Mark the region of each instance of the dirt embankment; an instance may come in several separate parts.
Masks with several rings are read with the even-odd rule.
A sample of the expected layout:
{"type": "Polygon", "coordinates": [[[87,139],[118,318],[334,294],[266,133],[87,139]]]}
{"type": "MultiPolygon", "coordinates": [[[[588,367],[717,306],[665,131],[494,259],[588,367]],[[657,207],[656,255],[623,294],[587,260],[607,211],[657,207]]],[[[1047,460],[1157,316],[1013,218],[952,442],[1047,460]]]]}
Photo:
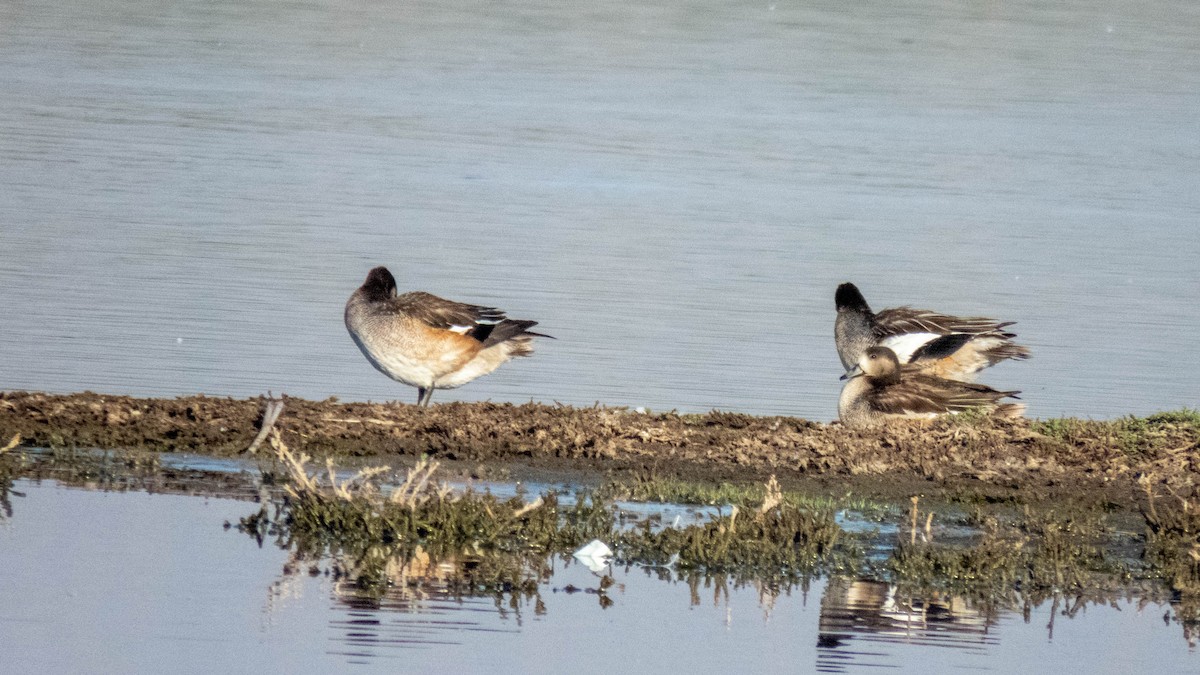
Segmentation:
{"type": "MultiPolygon", "coordinates": [[[[642,470],[665,476],[759,480],[774,472],[782,479],[802,480],[816,478],[825,484],[923,485],[930,490],[973,486],[978,492],[1032,491],[1050,496],[1088,491],[1131,505],[1146,486],[1186,498],[1200,497],[1200,415],[1187,411],[1107,422],[1061,420],[1008,422],[961,417],[925,423],[897,423],[863,431],[787,417],[761,417],[715,411],[704,415],[642,414],[619,408],[579,408],[538,404],[446,403],[423,409],[404,404],[345,403],[288,398],[276,426],[290,447],[315,455],[421,455],[483,463],[515,461],[555,468],[642,470]]],[[[258,433],[267,399],[192,398],[145,399],[89,393],[66,395],[0,392],[0,442],[20,433],[24,445],[50,447],[63,446],[181,451],[230,456],[243,453],[258,433]]]]}

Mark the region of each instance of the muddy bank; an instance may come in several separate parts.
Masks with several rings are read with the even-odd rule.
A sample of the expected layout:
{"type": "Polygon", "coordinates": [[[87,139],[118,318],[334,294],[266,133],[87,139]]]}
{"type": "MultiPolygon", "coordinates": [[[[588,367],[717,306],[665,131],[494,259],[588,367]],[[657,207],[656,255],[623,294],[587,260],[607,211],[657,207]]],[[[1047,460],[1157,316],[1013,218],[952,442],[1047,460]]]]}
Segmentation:
{"type": "MultiPolygon", "coordinates": [[[[277,427],[290,447],[317,456],[427,455],[441,459],[484,463],[517,462],[557,469],[632,471],[696,479],[759,480],[774,472],[783,480],[928,491],[953,491],[966,486],[988,500],[1009,495],[1087,495],[1125,505],[1136,504],[1147,486],[1159,493],[1194,499],[1200,491],[1200,413],[1186,411],[1100,422],[1069,419],[1010,422],[964,416],[928,423],[897,423],[876,429],[856,430],[789,417],[763,417],[716,411],[704,415],[644,414],[620,408],[579,408],[538,404],[446,403],[423,409],[405,404],[318,402],[288,397],[277,427]]],[[[18,434],[26,446],[128,448],[166,452],[183,451],[229,456],[243,454],[258,433],[267,399],[204,398],[147,399],[89,393],[62,395],[10,392],[0,394],[0,441],[18,434]]]]}

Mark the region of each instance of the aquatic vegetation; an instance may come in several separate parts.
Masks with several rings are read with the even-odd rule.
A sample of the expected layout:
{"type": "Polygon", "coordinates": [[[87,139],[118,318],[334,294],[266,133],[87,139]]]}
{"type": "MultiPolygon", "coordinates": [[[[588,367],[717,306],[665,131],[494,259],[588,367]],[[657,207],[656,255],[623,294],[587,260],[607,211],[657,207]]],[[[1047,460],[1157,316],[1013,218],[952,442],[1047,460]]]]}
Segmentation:
{"type": "MultiPolygon", "coordinates": [[[[1121,534],[1107,524],[1104,510],[1071,509],[1061,513],[1027,507],[1002,517],[979,510],[962,518],[980,525],[972,541],[938,541],[932,511],[921,511],[915,496],[898,540],[880,564],[866,561],[864,536],[850,535],[837,524],[833,503],[785,494],[773,476],[765,486],[699,486],[645,475],[624,486],[612,480],[596,494],[582,494],[570,505],[560,503],[557,494],[547,493],[528,503],[520,497],[506,500],[470,491],[456,495],[432,478],[438,465],[425,458],[409,471],[390,493],[376,484],[387,469],[368,469],[340,482],[327,462],[325,479],[307,470],[308,457],[292,455],[277,432],[270,439],[290,478],[273,525],[289,545],[314,558],[332,552],[359,588],[380,590],[395,582],[396,572],[425,556],[456,571],[460,591],[534,591],[556,556],[562,558],[585,541],[597,538],[612,545],[617,564],[655,567],[680,574],[727,575],[737,582],[798,583],[813,575],[832,572],[880,575],[909,597],[961,596],[985,606],[1012,607],[1038,602],[1059,593],[1094,594],[1160,574],[1183,558],[1147,554],[1145,570],[1113,552],[1121,534]],[[723,504],[720,514],[684,527],[666,527],[649,517],[632,527],[623,526],[610,499],[636,497],[690,497],[723,504]]],[[[1199,521],[1166,521],[1159,515],[1160,530],[1182,529],[1194,547],[1199,521]]],[[[1190,549],[1193,565],[1182,570],[1194,575],[1200,549],[1190,549]]],[[[246,520],[243,528],[260,532],[262,523],[246,520]]]]}
{"type": "Polygon", "coordinates": [[[991,518],[978,541],[971,545],[941,545],[932,541],[901,541],[887,562],[887,568],[898,586],[918,595],[936,591],[949,592],[1000,606],[1015,606],[1021,595],[1045,596],[1052,592],[1082,592],[1109,588],[1129,580],[1129,566],[1106,557],[1099,531],[1080,526],[1073,517],[1058,518],[1051,514],[1028,515],[1018,523],[1005,523],[991,518]]]}
{"type": "MultiPolygon", "coordinates": [[[[767,495],[767,487],[761,482],[734,483],[723,481],[715,483],[681,479],[668,476],[661,476],[655,471],[643,471],[619,480],[611,479],[595,490],[595,496],[601,499],[711,506],[734,505],[744,508],[762,503],[767,495]]],[[[883,502],[848,493],[840,497],[822,496],[796,490],[782,490],[782,498],[785,503],[800,509],[846,509],[862,513],[885,513],[892,510],[891,506],[883,502]]]]}
{"type": "Polygon", "coordinates": [[[455,583],[476,590],[523,587],[540,577],[547,553],[562,552],[599,534],[609,534],[616,524],[613,510],[584,499],[563,507],[552,492],[528,503],[518,497],[506,500],[472,491],[456,494],[432,477],[439,463],[425,459],[406,472],[403,480],[388,492],[381,489],[376,479],[390,470],[386,467],[368,468],[340,482],[327,462],[325,478],[309,472],[307,455],[293,453],[275,431],[269,440],[289,479],[274,522],[268,516],[267,506],[241,522],[242,529],[260,536],[274,532],[309,557],[319,557],[327,552],[337,557],[340,575],[353,579],[358,588],[377,591],[394,583],[398,573],[407,578],[414,560],[429,559],[433,568],[443,565],[457,566],[459,573],[452,576],[455,583]]]}
{"type": "MultiPolygon", "coordinates": [[[[746,497],[699,524],[667,528],[647,517],[632,528],[622,526],[611,503],[583,493],[569,505],[550,492],[531,501],[520,498],[506,500],[470,491],[454,494],[435,480],[436,463],[427,460],[404,472],[398,487],[390,491],[379,486],[380,469],[369,469],[342,481],[330,471],[310,472],[305,456],[288,456],[286,446],[275,436],[282,463],[291,467],[290,478],[274,518],[249,517],[242,524],[247,531],[275,533],[279,545],[293,549],[297,561],[316,561],[330,557],[340,593],[370,599],[405,588],[412,593],[427,585],[449,594],[490,594],[537,603],[539,584],[547,582],[557,564],[569,564],[569,552],[595,537],[609,544],[617,554],[613,564],[684,579],[695,585],[757,584],[767,598],[776,589],[805,583],[814,576],[832,574],[885,581],[902,606],[924,608],[957,597],[984,612],[1033,606],[1049,599],[1075,598],[1069,606],[1101,601],[1157,574],[1116,553],[1115,539],[1125,535],[1108,524],[1104,511],[1050,511],[1027,508],[1004,516],[977,514],[979,528],[969,541],[939,539],[945,517],[923,510],[915,497],[898,535],[881,560],[869,561],[864,551],[872,533],[853,535],[840,528],[830,507],[795,506],[774,479],[752,493],[763,495],[756,503],[746,497]]],[[[602,572],[593,591],[600,595],[610,576],[602,572]]],[[[1186,607],[1177,614],[1186,621],[1186,607]]]]}
{"type": "Polygon", "coordinates": [[[571,503],[562,503],[552,491],[528,503],[518,496],[507,500],[469,490],[457,494],[432,478],[438,463],[426,459],[407,471],[398,487],[387,492],[376,481],[389,470],[383,467],[362,470],[356,476],[339,481],[328,463],[325,477],[308,469],[308,457],[291,451],[278,433],[273,431],[270,442],[290,478],[273,520],[266,506],[240,523],[243,530],[260,537],[275,533],[279,540],[313,558],[327,552],[345,561],[338,566],[350,571],[361,588],[382,588],[393,576],[388,569],[406,569],[418,551],[436,561],[462,565],[466,583],[475,590],[523,588],[542,575],[552,557],[562,557],[594,538],[610,543],[622,564],[674,565],[678,568],[766,576],[810,574],[830,558],[843,534],[830,509],[799,508],[786,502],[777,482],[771,479],[757,508],[732,507],[729,514],[680,528],[652,526],[649,519],[633,529],[618,523],[617,510],[610,502],[582,493],[571,503]]]}
{"type": "Polygon", "coordinates": [[[972,542],[943,543],[923,532],[903,537],[887,561],[884,577],[895,585],[894,594],[898,599],[956,597],[989,616],[1001,608],[1022,610],[1028,621],[1030,609],[1050,600],[1053,604],[1050,631],[1056,615],[1072,616],[1090,604],[1110,605],[1119,599],[1139,598],[1143,605],[1153,600],[1163,602],[1173,597],[1174,620],[1181,624],[1190,643],[1200,633],[1195,598],[1181,597],[1156,581],[1164,571],[1143,556],[1132,533],[1110,523],[1110,516],[1102,510],[1035,510],[1027,507],[1007,515],[989,515],[977,518],[982,530],[972,542]]]}
{"type": "Polygon", "coordinates": [[[1152,476],[1144,476],[1140,481],[1144,490],[1145,500],[1142,512],[1146,525],[1144,560],[1170,584],[1172,589],[1194,601],[1200,601],[1200,500],[1196,499],[1195,491],[1187,497],[1178,493],[1168,494],[1165,498],[1157,493],[1156,482],[1152,476]]]}
{"type": "Polygon", "coordinates": [[[763,578],[790,577],[811,575],[821,570],[823,564],[832,557],[843,532],[834,520],[832,510],[818,511],[795,508],[783,502],[764,510],[743,510],[733,506],[729,515],[716,518],[707,523],[680,528],[666,528],[656,531],[646,528],[634,534],[623,533],[618,541],[618,551],[630,558],[664,564],[673,561],[680,570],[697,569],[707,572],[727,572],[739,577],[751,575],[763,578]],[[671,558],[663,559],[666,551],[675,551],[671,558]]]}

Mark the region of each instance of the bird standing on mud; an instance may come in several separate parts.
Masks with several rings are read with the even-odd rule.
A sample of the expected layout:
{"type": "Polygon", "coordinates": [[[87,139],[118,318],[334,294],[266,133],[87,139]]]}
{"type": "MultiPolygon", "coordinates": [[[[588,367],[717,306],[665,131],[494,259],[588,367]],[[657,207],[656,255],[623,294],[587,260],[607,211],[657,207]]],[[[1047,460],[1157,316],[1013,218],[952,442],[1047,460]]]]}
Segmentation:
{"type": "Polygon", "coordinates": [[[352,339],[373,366],[391,378],[418,389],[418,405],[428,406],[433,390],[455,388],[493,371],[513,357],[532,355],[532,338],[550,336],[529,331],[538,322],[508,319],[499,309],[450,301],[425,292],[411,292],[398,295],[394,276],[382,265],[371,270],[362,286],[351,295],[345,307],[344,320],[352,339]]]}
{"type": "Polygon", "coordinates": [[[1000,418],[1017,418],[1024,412],[1024,404],[999,402],[1006,397],[1016,398],[1019,391],[999,391],[983,385],[941,378],[928,374],[918,365],[902,365],[894,352],[886,347],[875,346],[866,349],[858,361],[841,379],[847,380],[841,393],[838,406],[839,419],[845,426],[864,426],[895,418],[922,419],[961,412],[975,408],[1000,418]]]}
{"type": "Polygon", "coordinates": [[[1014,322],[1000,322],[984,317],[959,317],[907,307],[891,308],[873,314],[858,288],[853,283],[843,283],[836,290],[835,342],[843,367],[850,371],[869,347],[884,346],[892,350],[901,363],[915,365],[928,374],[955,380],[971,381],[975,373],[1005,359],[1025,359],[1029,357],[1029,348],[1012,343],[1015,334],[1004,330],[1014,322]]]}

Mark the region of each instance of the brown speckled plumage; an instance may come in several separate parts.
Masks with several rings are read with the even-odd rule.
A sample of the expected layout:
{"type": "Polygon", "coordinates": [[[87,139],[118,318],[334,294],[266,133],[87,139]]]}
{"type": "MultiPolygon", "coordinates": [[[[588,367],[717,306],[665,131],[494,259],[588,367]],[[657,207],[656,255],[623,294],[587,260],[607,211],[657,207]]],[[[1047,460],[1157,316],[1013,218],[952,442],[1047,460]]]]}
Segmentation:
{"type": "Polygon", "coordinates": [[[892,418],[923,418],[981,408],[999,417],[1019,417],[1025,409],[1022,404],[1000,403],[1003,398],[1015,398],[1019,391],[999,391],[983,385],[941,378],[929,374],[918,366],[901,365],[894,352],[885,347],[870,347],[848,373],[839,401],[839,419],[848,426],[864,426],[892,418]]]}

